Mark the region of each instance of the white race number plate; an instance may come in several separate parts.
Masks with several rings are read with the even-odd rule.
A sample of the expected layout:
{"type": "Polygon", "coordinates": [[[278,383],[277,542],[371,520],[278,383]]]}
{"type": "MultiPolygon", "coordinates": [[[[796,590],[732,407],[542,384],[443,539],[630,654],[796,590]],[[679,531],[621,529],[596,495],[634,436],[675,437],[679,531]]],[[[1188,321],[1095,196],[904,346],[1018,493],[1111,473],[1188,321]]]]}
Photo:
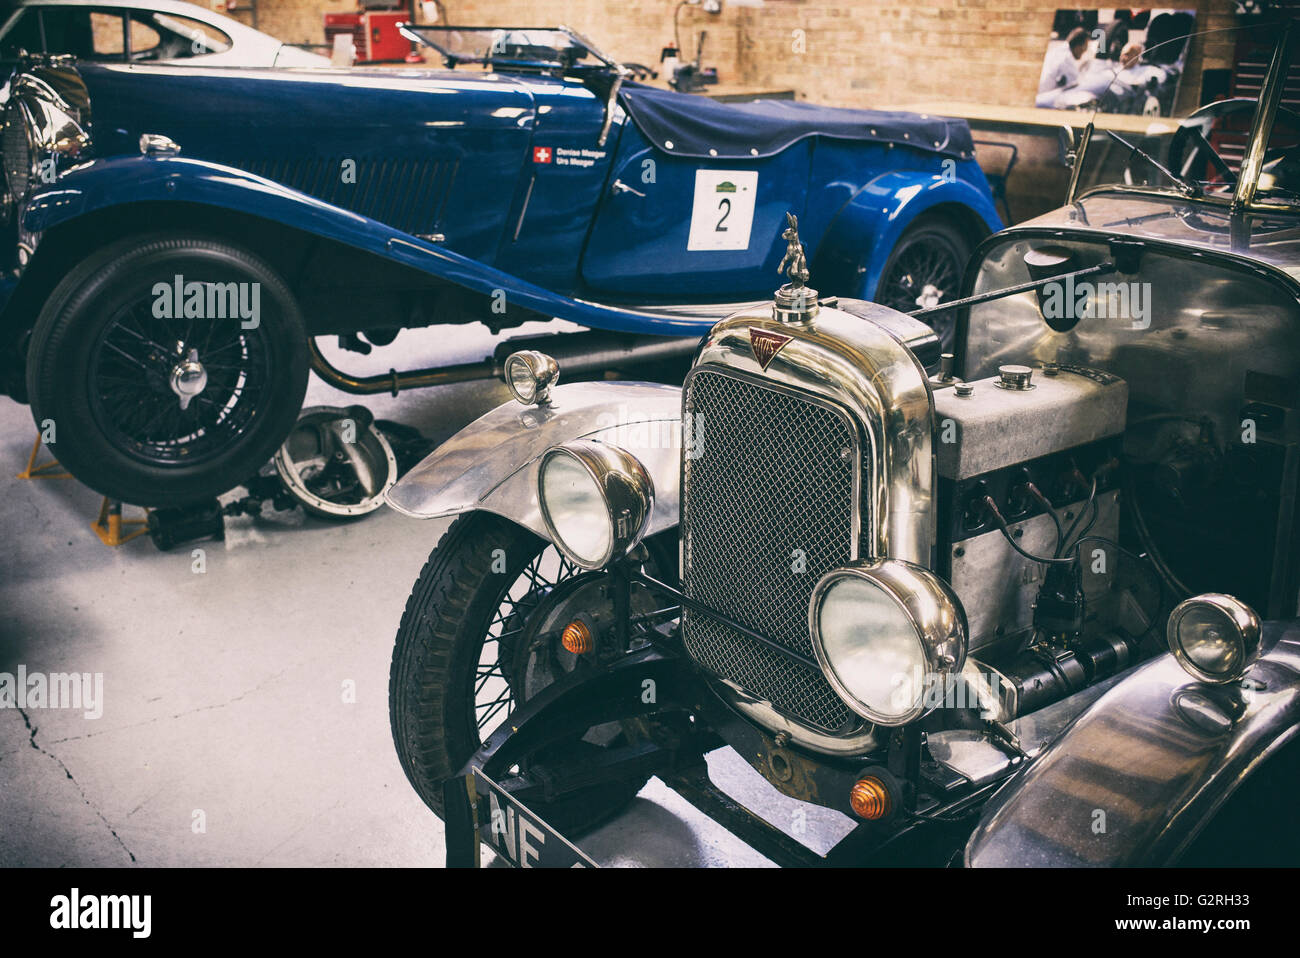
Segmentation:
{"type": "Polygon", "coordinates": [[[697,170],[696,175],[693,205],[687,251],[744,250],[748,248],[755,210],[758,176],[758,171],[697,170]]]}

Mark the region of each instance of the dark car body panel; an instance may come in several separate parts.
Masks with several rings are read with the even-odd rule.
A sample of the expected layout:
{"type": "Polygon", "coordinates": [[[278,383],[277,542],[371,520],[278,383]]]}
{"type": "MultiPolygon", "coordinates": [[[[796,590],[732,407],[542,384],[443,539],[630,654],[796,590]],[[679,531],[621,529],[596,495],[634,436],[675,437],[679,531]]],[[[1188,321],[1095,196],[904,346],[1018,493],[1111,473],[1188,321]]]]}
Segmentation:
{"type": "Polygon", "coordinates": [[[94,137],[99,157],[136,153],[142,133],[163,133],[182,146],[182,154],[257,174],[412,234],[445,232],[450,247],[493,266],[513,201],[513,191],[532,138],[536,107],[532,93],[515,79],[495,74],[448,79],[428,75],[404,77],[400,86],[382,71],[333,75],[328,71],[220,69],[82,64],[77,69],[85,81],[94,111],[94,137]],[[346,162],[355,163],[353,183],[344,178],[346,162]]]}

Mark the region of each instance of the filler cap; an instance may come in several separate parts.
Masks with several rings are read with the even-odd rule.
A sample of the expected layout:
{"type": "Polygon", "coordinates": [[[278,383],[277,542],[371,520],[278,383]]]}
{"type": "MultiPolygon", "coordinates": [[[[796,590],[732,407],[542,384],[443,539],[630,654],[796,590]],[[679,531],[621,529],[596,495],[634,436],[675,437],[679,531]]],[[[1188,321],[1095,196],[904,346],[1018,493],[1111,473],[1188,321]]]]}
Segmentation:
{"type": "Polygon", "coordinates": [[[1030,367],[1021,365],[1005,365],[998,367],[999,379],[995,385],[1004,389],[1018,391],[1023,391],[1035,388],[1032,382],[1032,375],[1033,371],[1030,367]]]}

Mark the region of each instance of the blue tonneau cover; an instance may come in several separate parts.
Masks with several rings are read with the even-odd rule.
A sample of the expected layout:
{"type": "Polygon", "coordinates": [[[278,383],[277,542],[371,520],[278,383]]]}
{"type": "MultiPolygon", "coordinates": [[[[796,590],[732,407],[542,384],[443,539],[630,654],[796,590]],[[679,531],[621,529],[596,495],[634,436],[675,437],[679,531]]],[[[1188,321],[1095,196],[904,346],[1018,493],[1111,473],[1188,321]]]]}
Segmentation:
{"type": "Polygon", "coordinates": [[[969,127],[965,120],[910,113],[826,107],[794,101],[760,99],[745,103],[722,103],[703,96],[686,94],[630,83],[623,86],[620,101],[640,130],[657,147],[676,156],[710,159],[751,158],[773,156],[799,140],[813,136],[868,142],[885,142],[969,160],[975,154],[969,127]]]}

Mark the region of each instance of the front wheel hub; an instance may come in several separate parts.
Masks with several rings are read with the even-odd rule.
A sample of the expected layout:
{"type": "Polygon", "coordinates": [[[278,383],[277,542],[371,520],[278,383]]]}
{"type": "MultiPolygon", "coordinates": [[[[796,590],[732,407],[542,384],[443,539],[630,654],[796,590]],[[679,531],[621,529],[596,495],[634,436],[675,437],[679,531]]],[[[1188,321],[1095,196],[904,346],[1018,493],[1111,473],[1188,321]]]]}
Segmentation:
{"type": "Polygon", "coordinates": [[[932,308],[939,305],[942,301],[944,296],[944,291],[940,289],[932,283],[927,283],[916,300],[917,305],[922,308],[932,308]]]}
{"type": "Polygon", "coordinates": [[[172,368],[169,379],[170,388],[178,397],[181,410],[186,410],[193,399],[204,391],[207,385],[207,372],[203,364],[199,362],[197,349],[190,349],[187,357],[172,368]]]}

